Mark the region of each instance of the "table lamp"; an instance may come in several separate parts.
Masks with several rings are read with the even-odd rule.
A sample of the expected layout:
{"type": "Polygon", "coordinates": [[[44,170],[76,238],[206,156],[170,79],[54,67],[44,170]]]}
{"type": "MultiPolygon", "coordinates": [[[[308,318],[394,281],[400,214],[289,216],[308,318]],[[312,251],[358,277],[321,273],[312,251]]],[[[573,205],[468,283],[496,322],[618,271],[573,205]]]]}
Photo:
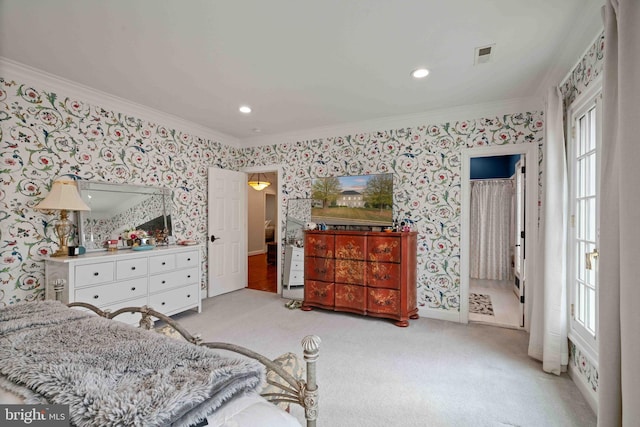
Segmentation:
{"type": "Polygon", "coordinates": [[[68,211],[89,211],[90,209],[80,196],[77,189],[75,180],[61,179],[53,182],[50,192],[43,200],[34,207],[34,209],[45,211],[51,210],[55,210],[59,211],[59,218],[55,223],[54,229],[59,241],[59,250],[50,256],[55,257],[68,256],[68,238],[72,228],[72,224],[68,217],[68,211]]]}

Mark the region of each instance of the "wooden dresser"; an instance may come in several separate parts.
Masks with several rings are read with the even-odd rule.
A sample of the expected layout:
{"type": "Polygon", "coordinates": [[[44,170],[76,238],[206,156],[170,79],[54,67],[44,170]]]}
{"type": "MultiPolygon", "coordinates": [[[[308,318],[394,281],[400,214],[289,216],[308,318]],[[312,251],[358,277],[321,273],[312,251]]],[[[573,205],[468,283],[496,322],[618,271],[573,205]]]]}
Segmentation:
{"type": "Polygon", "coordinates": [[[303,310],[307,311],[315,307],[337,311],[351,312],[370,316],[394,319],[397,326],[405,327],[409,325],[409,319],[418,319],[416,270],[417,232],[309,231],[305,231],[304,256],[305,280],[303,310]]]}
{"type": "MultiPolygon", "coordinates": [[[[65,303],[78,302],[86,302],[105,310],[113,311],[125,307],[146,305],[166,315],[172,315],[193,308],[201,311],[200,283],[201,279],[200,260],[201,246],[175,246],[173,247],[160,247],[145,251],[121,250],[114,252],[92,252],[81,256],[50,258],[45,261],[45,293],[47,299],[58,299],[65,303]]],[[[123,315],[118,318],[129,323],[136,323],[141,316],[137,315],[123,315]]]]}

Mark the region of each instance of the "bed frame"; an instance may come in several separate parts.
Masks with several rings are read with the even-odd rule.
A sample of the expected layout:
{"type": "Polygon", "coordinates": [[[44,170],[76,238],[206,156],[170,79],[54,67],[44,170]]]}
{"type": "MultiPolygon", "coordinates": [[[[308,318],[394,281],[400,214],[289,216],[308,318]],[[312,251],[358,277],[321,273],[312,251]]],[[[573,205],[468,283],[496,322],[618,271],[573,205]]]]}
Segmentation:
{"type": "Polygon", "coordinates": [[[137,307],[127,307],[114,311],[104,311],[90,304],[81,302],[68,303],[67,307],[82,307],[92,311],[103,318],[112,319],[124,313],[141,313],[139,324],[141,328],[149,330],[154,329],[154,318],[159,320],[173,328],[187,341],[195,345],[234,352],[258,361],[288,384],[284,385],[267,379],[268,383],[283,391],[279,393],[267,393],[261,395],[268,401],[275,404],[282,402],[299,405],[304,408],[307,427],[315,427],[318,413],[318,387],[316,381],[316,363],[319,353],[320,337],[313,335],[305,336],[302,340],[303,356],[306,363],[306,379],[297,379],[284,370],[280,365],[260,354],[246,348],[232,344],[217,342],[203,342],[199,336],[192,335],[175,320],[147,306],[137,307]]]}

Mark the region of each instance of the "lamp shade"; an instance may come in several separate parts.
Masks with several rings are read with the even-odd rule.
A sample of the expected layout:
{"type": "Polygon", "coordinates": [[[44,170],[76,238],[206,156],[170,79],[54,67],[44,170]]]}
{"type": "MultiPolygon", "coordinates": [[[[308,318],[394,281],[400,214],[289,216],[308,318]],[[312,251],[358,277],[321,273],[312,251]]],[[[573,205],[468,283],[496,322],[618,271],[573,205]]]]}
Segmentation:
{"type": "Polygon", "coordinates": [[[53,182],[50,193],[34,208],[40,210],[57,210],[80,211],[89,211],[90,209],[79,195],[75,181],[71,180],[57,180],[53,182]]]}
{"type": "Polygon", "coordinates": [[[257,180],[253,178],[256,175],[252,175],[251,179],[252,180],[248,181],[248,185],[255,189],[255,190],[260,191],[262,190],[271,184],[271,183],[266,180],[266,176],[264,180],[260,180],[260,176],[264,174],[258,174],[258,176],[257,180]]]}

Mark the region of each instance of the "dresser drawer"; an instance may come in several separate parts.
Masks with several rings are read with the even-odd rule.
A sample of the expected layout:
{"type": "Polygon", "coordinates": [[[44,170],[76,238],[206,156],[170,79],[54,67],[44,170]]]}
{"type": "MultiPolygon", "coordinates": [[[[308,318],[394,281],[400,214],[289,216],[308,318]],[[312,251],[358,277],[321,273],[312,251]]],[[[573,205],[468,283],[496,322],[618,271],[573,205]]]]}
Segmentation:
{"type": "Polygon", "coordinates": [[[170,254],[168,255],[163,255],[153,256],[149,258],[149,272],[152,274],[176,269],[176,259],[174,254],[170,254]]]}
{"type": "Polygon", "coordinates": [[[140,278],[95,286],[81,288],[75,291],[75,297],[74,301],[90,303],[100,308],[118,301],[133,298],[137,298],[147,294],[147,277],[140,278]]]}
{"type": "Polygon", "coordinates": [[[198,284],[194,284],[192,285],[155,294],[149,296],[149,306],[154,309],[164,314],[170,314],[181,309],[198,305],[198,284]]]}
{"type": "Polygon", "coordinates": [[[295,270],[294,271],[290,271],[288,277],[288,283],[290,286],[293,285],[303,285],[304,281],[304,272],[295,270]]]}
{"type": "Polygon", "coordinates": [[[333,282],[334,278],[334,273],[335,259],[323,258],[307,257],[305,260],[305,279],[310,280],[319,280],[327,282],[333,282]]]}
{"type": "Polygon", "coordinates": [[[290,270],[294,271],[298,271],[303,272],[304,270],[304,259],[302,258],[299,260],[292,260],[290,267],[290,270]]]}
{"type": "Polygon", "coordinates": [[[199,257],[197,251],[189,251],[191,252],[177,253],[176,256],[176,268],[196,267],[198,262],[199,257]]]}
{"type": "Polygon", "coordinates": [[[307,233],[305,241],[304,252],[305,256],[334,258],[334,249],[335,239],[334,235],[318,233],[307,233]]]}
{"type": "Polygon", "coordinates": [[[365,313],[366,309],[366,300],[365,289],[363,286],[353,285],[346,285],[335,283],[335,306],[352,312],[365,313]]]}
{"type": "Polygon", "coordinates": [[[303,263],[304,261],[304,248],[293,247],[289,247],[288,250],[290,250],[291,254],[291,259],[292,265],[294,262],[298,262],[303,263]]]}
{"type": "Polygon", "coordinates": [[[366,278],[367,286],[379,288],[400,289],[401,275],[400,264],[380,262],[371,262],[367,264],[367,269],[366,278]]]}
{"type": "Polygon", "coordinates": [[[110,282],[114,280],[115,267],[113,262],[105,262],[103,263],[97,263],[89,265],[79,265],[75,267],[75,272],[76,286],[78,287],[103,283],[110,282]]]}
{"type": "Polygon", "coordinates": [[[190,269],[186,269],[173,271],[163,274],[150,276],[149,281],[149,292],[153,293],[193,283],[198,283],[198,268],[192,268],[190,269]]]}
{"type": "Polygon", "coordinates": [[[367,241],[368,249],[367,258],[371,261],[396,262],[400,262],[401,258],[401,237],[389,237],[369,236],[367,241]]]}
{"type": "Polygon", "coordinates": [[[304,293],[304,299],[305,303],[313,303],[329,307],[333,307],[335,299],[334,298],[334,291],[335,285],[331,283],[320,282],[311,280],[305,280],[304,293]]]}
{"type": "Polygon", "coordinates": [[[148,271],[148,263],[146,258],[133,258],[135,259],[120,260],[116,262],[116,278],[119,280],[142,276],[146,276],[148,271]]]}
{"type": "MultiPolygon", "coordinates": [[[[129,307],[141,307],[148,304],[147,296],[135,299],[124,301],[107,306],[101,309],[105,311],[109,311],[112,313],[122,308],[129,307]]],[[[142,317],[142,313],[136,312],[134,313],[129,312],[120,314],[116,317],[114,319],[131,325],[138,326],[140,321],[142,317]]]]}
{"type": "Polygon", "coordinates": [[[335,259],[335,283],[361,284],[364,282],[365,265],[364,261],[347,260],[335,259]]]}
{"type": "Polygon", "coordinates": [[[365,236],[351,235],[335,235],[335,258],[338,259],[361,260],[365,260],[365,243],[366,241],[365,236]]]}
{"type": "Polygon", "coordinates": [[[400,292],[395,290],[385,289],[373,289],[368,289],[367,304],[367,311],[369,312],[383,314],[393,314],[400,315],[400,292]]]}

